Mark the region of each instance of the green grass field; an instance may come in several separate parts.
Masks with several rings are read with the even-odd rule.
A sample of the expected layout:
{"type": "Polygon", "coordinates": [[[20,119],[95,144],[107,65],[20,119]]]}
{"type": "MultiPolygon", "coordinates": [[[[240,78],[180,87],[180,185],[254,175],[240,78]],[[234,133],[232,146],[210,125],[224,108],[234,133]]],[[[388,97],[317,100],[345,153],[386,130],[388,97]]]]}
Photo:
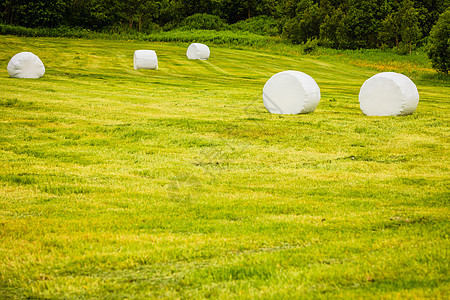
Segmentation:
{"type": "Polygon", "coordinates": [[[450,81],[435,76],[428,63],[377,51],[375,56],[349,53],[310,55],[274,53],[270,50],[245,48],[235,49],[210,45],[211,57],[206,61],[187,60],[185,55],[188,44],[0,36],[0,291],[0,298],[91,299],[200,298],[381,298],[385,299],[446,298],[450,295],[449,272],[449,115],[450,81]],[[414,115],[402,117],[367,117],[359,110],[358,95],[361,84],[380,70],[404,71],[417,84],[421,101],[414,115]],[[314,113],[305,115],[270,115],[262,105],[262,87],[272,75],[283,70],[298,70],[311,75],[321,88],[321,101],[314,113]],[[42,79],[9,79],[6,67],[11,57],[20,51],[30,51],[38,55],[47,67],[42,79]],[[158,54],[159,70],[133,70],[133,52],[139,49],[154,49],[158,54]]]}

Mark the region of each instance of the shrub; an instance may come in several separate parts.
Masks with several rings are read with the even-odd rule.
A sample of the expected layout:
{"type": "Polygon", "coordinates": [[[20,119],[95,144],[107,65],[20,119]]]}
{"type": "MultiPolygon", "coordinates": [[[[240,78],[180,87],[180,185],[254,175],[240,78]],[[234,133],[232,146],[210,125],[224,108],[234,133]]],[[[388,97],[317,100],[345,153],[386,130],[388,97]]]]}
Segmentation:
{"type": "Polygon", "coordinates": [[[243,45],[261,47],[271,44],[278,44],[282,42],[280,37],[273,37],[263,36],[247,32],[236,32],[228,30],[216,31],[218,30],[175,30],[166,32],[162,31],[155,31],[150,34],[140,32],[121,26],[117,26],[112,28],[106,29],[102,32],[89,31],[85,29],[62,27],[52,29],[40,28],[29,28],[0,24],[0,35],[11,35],[33,37],[59,37],[92,39],[93,38],[119,40],[123,39],[130,40],[150,41],[159,42],[200,42],[230,45],[243,45]]]}
{"type": "Polygon", "coordinates": [[[181,23],[181,28],[186,30],[186,29],[190,30],[194,29],[209,30],[226,30],[228,26],[221,18],[217,16],[204,13],[205,14],[195,14],[188,17],[184,19],[181,23]]]}
{"type": "Polygon", "coordinates": [[[442,14],[441,14],[436,24],[432,28],[429,41],[430,43],[428,54],[429,57],[432,61],[432,66],[439,72],[443,73],[448,74],[450,67],[450,9],[448,9],[442,14]]]}
{"type": "Polygon", "coordinates": [[[96,33],[86,29],[78,28],[71,28],[66,26],[62,26],[55,28],[25,28],[27,27],[0,24],[0,35],[11,35],[31,37],[57,37],[80,38],[91,38],[101,35],[100,33],[96,33]]]}
{"type": "Polygon", "coordinates": [[[318,39],[308,39],[307,42],[306,42],[302,45],[302,49],[304,53],[310,53],[316,51],[318,47],[319,41],[318,39]]]}
{"type": "Polygon", "coordinates": [[[262,15],[260,16],[253,17],[246,20],[240,21],[232,25],[231,24],[231,28],[242,31],[250,32],[255,34],[264,35],[275,36],[280,33],[278,22],[272,17],[262,15]]]}

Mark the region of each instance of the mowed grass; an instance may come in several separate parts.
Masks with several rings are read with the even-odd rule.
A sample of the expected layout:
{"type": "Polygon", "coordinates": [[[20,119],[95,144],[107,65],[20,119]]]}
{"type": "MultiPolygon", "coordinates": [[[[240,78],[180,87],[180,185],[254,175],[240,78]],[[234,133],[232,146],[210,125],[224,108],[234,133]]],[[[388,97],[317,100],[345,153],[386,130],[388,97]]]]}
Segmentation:
{"type": "Polygon", "coordinates": [[[211,58],[206,61],[187,60],[185,54],[188,44],[144,43],[140,42],[0,36],[0,293],[1,297],[61,299],[178,298],[447,298],[449,294],[449,86],[423,79],[416,82],[421,101],[414,115],[402,117],[366,117],[359,109],[358,96],[360,85],[377,71],[335,56],[275,55],[263,50],[235,49],[211,46],[211,58]],[[322,98],[315,112],[307,115],[270,115],[262,105],[262,87],[272,75],[283,70],[298,70],[311,75],[320,86],[322,98]],[[6,67],[11,57],[20,51],[31,51],[40,57],[47,67],[42,79],[9,79],[6,67]],[[133,70],[133,52],[139,49],[156,49],[160,70],[133,70]]]}

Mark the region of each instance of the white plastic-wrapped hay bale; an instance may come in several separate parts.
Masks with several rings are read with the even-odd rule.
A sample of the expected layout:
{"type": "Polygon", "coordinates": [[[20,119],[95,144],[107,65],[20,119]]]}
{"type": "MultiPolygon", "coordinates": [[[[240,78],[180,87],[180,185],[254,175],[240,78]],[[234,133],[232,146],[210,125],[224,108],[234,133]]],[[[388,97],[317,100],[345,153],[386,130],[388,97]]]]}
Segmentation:
{"type": "Polygon", "coordinates": [[[12,57],[8,64],[7,69],[10,76],[14,78],[39,78],[43,76],[45,72],[45,68],[44,65],[38,56],[30,52],[20,52],[12,57]]]}
{"type": "Polygon", "coordinates": [[[384,72],[375,75],[365,81],[360,90],[359,97],[360,108],[365,115],[370,116],[402,116],[412,114],[416,109],[419,102],[419,94],[416,86],[407,76],[393,72],[384,72]]]}
{"type": "Polygon", "coordinates": [[[156,53],[154,50],[136,50],[134,53],[134,68],[135,70],[140,69],[150,69],[157,70],[158,68],[158,61],[156,53]]]}
{"type": "Polygon", "coordinates": [[[302,72],[289,70],[281,72],[274,75],[265,83],[263,90],[263,104],[270,113],[279,114],[297,114],[313,112],[317,106],[320,100],[320,88],[312,77],[302,72]]]}
{"type": "Polygon", "coordinates": [[[193,43],[188,47],[187,52],[187,58],[190,59],[196,59],[205,60],[209,58],[210,54],[210,50],[208,46],[203,44],[197,43],[193,43]]]}

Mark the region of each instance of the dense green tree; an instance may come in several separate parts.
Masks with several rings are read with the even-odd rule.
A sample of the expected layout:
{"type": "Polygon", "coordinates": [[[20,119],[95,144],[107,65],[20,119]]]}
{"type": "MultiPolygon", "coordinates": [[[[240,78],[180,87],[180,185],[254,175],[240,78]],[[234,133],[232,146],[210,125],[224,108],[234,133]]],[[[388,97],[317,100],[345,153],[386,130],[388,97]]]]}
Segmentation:
{"type": "Polygon", "coordinates": [[[323,21],[320,27],[320,35],[322,43],[337,48],[344,49],[367,48],[376,47],[378,44],[378,32],[384,11],[383,6],[384,1],[380,0],[371,1],[367,0],[351,0],[344,1],[335,9],[333,5],[334,2],[328,1],[328,8],[322,8],[323,21]]]}
{"type": "Polygon", "coordinates": [[[395,47],[405,53],[411,52],[417,44],[425,43],[432,27],[438,19],[439,14],[449,7],[450,0],[198,0],[194,1],[190,0],[2,0],[0,4],[0,17],[2,23],[32,27],[55,27],[63,25],[98,30],[107,29],[149,31],[155,28],[162,28],[168,30],[182,26],[186,28],[248,28],[258,28],[259,32],[282,33],[283,37],[295,43],[303,43],[317,38],[321,44],[335,48],[345,49],[387,47],[395,47]],[[262,26],[263,20],[270,20],[270,26],[262,26]],[[228,24],[222,24],[216,20],[223,20],[228,24]],[[240,22],[239,26],[228,26],[240,22]],[[256,21],[242,23],[252,19],[256,21]]]}
{"type": "Polygon", "coordinates": [[[66,0],[68,6],[65,14],[64,25],[79,27],[96,30],[99,30],[122,22],[122,18],[119,13],[119,0],[66,0]]]}
{"type": "Polygon", "coordinates": [[[129,28],[133,28],[134,24],[137,24],[137,30],[142,32],[142,26],[143,22],[153,19],[156,14],[158,5],[157,1],[151,0],[121,0],[122,7],[121,5],[120,11],[127,17],[128,23],[129,28]]]}
{"type": "Polygon", "coordinates": [[[448,74],[450,67],[450,9],[448,9],[442,14],[441,14],[437,22],[433,27],[431,31],[430,38],[430,47],[428,52],[428,56],[432,61],[433,68],[443,73],[448,74]]]}
{"type": "Polygon", "coordinates": [[[273,15],[277,8],[279,0],[216,0],[220,11],[219,16],[224,19],[230,24],[256,16],[261,15],[273,15]]]}
{"type": "Polygon", "coordinates": [[[397,14],[391,13],[382,21],[381,26],[379,33],[379,38],[382,43],[387,47],[391,48],[395,46],[396,47],[398,47],[400,40],[400,32],[398,20],[398,19],[396,15],[397,14]]]}
{"type": "Polygon", "coordinates": [[[64,12],[66,11],[67,1],[63,0],[6,0],[2,5],[3,16],[3,21],[8,24],[14,24],[29,27],[54,27],[58,26],[63,22],[64,16],[64,12]]]}
{"type": "Polygon", "coordinates": [[[422,35],[419,24],[419,16],[418,12],[414,7],[413,1],[409,0],[403,0],[401,5],[398,10],[391,13],[382,21],[379,36],[380,40],[387,46],[390,47],[395,46],[402,53],[410,53],[422,35]]]}
{"type": "Polygon", "coordinates": [[[326,15],[320,27],[320,37],[321,43],[327,46],[334,48],[338,48],[340,44],[340,40],[338,38],[336,34],[336,29],[344,25],[341,23],[343,22],[345,15],[341,8],[337,8],[339,9],[334,10],[330,13],[326,15]]]}
{"type": "Polygon", "coordinates": [[[376,39],[374,36],[379,25],[379,21],[376,17],[376,13],[379,8],[376,1],[360,1],[354,0],[349,2],[349,7],[343,22],[336,29],[336,33],[338,37],[340,48],[348,49],[374,47],[376,44],[376,39]]]}
{"type": "Polygon", "coordinates": [[[319,9],[319,5],[312,0],[302,0],[298,1],[292,0],[287,0],[282,4],[281,9],[283,16],[283,36],[294,43],[303,43],[310,39],[318,38],[320,33],[320,27],[322,20],[321,10],[319,9]]]}
{"type": "Polygon", "coordinates": [[[14,24],[14,20],[16,5],[17,0],[4,0],[3,3],[0,3],[0,13],[2,22],[6,24],[14,24]]]}
{"type": "Polygon", "coordinates": [[[411,0],[404,0],[401,7],[398,12],[399,24],[399,31],[401,38],[401,45],[410,53],[415,46],[417,42],[421,37],[421,33],[419,25],[419,16],[417,10],[415,9],[411,0]]]}
{"type": "Polygon", "coordinates": [[[431,30],[432,26],[436,23],[438,19],[440,14],[444,12],[446,9],[450,7],[450,0],[416,0],[414,6],[417,10],[419,18],[419,27],[421,31],[421,36],[428,36],[431,30]]]}
{"type": "Polygon", "coordinates": [[[318,4],[315,4],[310,1],[303,1],[302,6],[298,6],[296,10],[296,16],[292,18],[288,18],[285,22],[283,33],[285,37],[295,43],[303,43],[310,39],[318,39],[320,34],[320,25],[323,17],[319,8],[318,4]]]}

